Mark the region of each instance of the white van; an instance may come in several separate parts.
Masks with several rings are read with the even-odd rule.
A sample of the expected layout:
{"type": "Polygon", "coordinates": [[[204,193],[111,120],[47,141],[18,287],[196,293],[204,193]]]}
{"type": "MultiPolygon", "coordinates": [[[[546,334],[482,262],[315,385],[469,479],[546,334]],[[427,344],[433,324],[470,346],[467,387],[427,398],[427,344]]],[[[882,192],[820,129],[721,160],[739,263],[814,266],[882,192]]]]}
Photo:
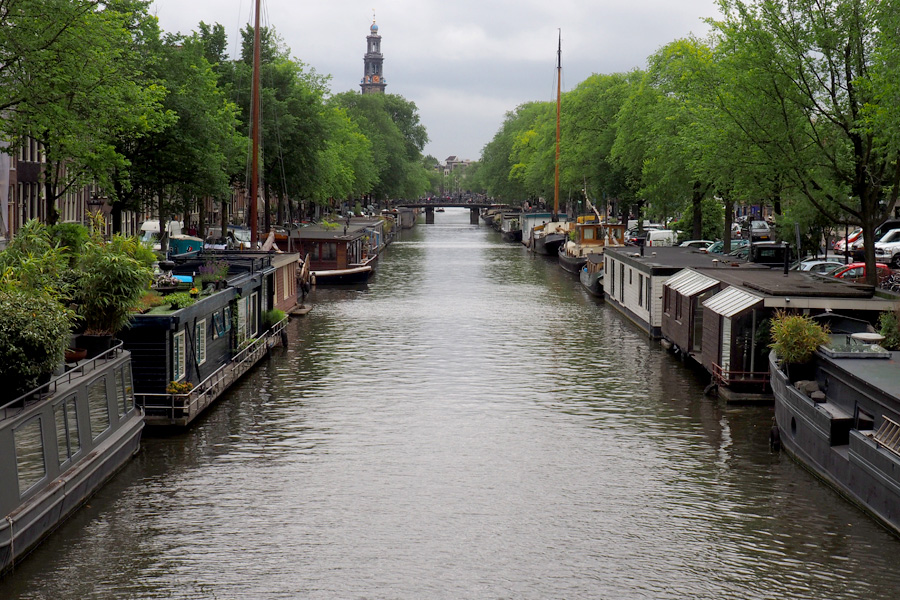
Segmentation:
{"type": "MultiPolygon", "coordinates": [[[[152,245],[153,250],[159,251],[161,247],[159,240],[160,220],[154,220],[144,221],[141,226],[139,237],[144,244],[152,245]]],[[[169,222],[168,229],[169,236],[178,235],[182,235],[182,226],[180,222],[174,220],[169,222]]]]}
{"type": "Polygon", "coordinates": [[[645,232],[646,234],[645,246],[651,247],[654,246],[674,246],[677,239],[677,232],[672,230],[659,229],[657,230],[649,230],[645,232]]]}

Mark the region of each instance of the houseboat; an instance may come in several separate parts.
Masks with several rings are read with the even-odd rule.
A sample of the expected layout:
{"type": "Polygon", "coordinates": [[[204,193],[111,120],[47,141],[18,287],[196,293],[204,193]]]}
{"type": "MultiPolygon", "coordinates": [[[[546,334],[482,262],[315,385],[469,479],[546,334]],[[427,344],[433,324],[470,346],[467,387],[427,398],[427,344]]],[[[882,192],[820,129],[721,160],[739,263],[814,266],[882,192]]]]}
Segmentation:
{"type": "Polygon", "coordinates": [[[120,343],[90,360],[83,360],[67,366],[68,371],[40,387],[0,408],[0,513],[5,517],[0,523],[0,573],[9,570],[61,523],[81,506],[137,452],[144,423],[141,410],[135,405],[130,355],[120,343]]]}
{"type": "Polygon", "coordinates": [[[775,418],[782,448],[845,497],[859,506],[895,534],[900,535],[900,383],[896,375],[900,352],[872,352],[867,341],[860,341],[858,351],[830,355],[820,347],[811,364],[812,379],[806,382],[792,381],[773,351],[768,362],[775,403],[775,418]]]}
{"type": "Polygon", "coordinates": [[[603,254],[589,254],[584,265],[579,273],[579,278],[582,285],[588,292],[594,296],[603,298],[603,254]]]}
{"type": "Polygon", "coordinates": [[[886,293],[876,294],[872,286],[854,284],[832,278],[822,278],[798,271],[785,273],[781,270],[757,267],[751,263],[735,268],[689,268],[668,279],[663,286],[662,335],[677,351],[701,365],[709,372],[721,395],[730,401],[740,402],[754,400],[752,394],[764,394],[770,403],[768,356],[768,322],[777,310],[797,310],[829,320],[835,332],[850,334],[856,332],[860,323],[875,323],[880,312],[892,310],[898,306],[898,296],[886,293]]]}
{"type": "Polygon", "coordinates": [[[370,254],[372,241],[366,224],[365,223],[341,223],[334,227],[319,225],[312,225],[298,230],[295,246],[303,256],[308,256],[310,272],[314,285],[339,285],[365,283],[373,273],[377,262],[378,254],[370,254]]]}
{"type": "Polygon", "coordinates": [[[522,231],[520,219],[520,214],[517,210],[513,212],[507,211],[502,214],[500,228],[500,232],[503,240],[507,242],[521,242],[522,238],[522,231]]]}
{"type": "MultiPolygon", "coordinates": [[[[215,259],[228,261],[228,278],[212,289],[208,285],[192,305],[174,308],[166,304],[134,317],[131,326],[118,334],[132,354],[136,403],[144,410],[147,425],[186,427],[276,345],[282,341],[286,318],[274,322],[273,307],[296,305],[296,255],[284,256],[259,252],[235,252],[215,255],[215,259]]],[[[199,273],[210,255],[201,255],[200,259],[188,260],[174,266],[174,273],[199,273]]]]}
{"type": "Polygon", "coordinates": [[[574,238],[567,241],[559,246],[558,253],[558,263],[566,271],[578,275],[586,264],[588,256],[594,254],[601,255],[606,247],[624,247],[624,236],[625,228],[624,224],[605,224],[579,217],[573,231],[574,238]]]}
{"type": "Polygon", "coordinates": [[[685,268],[723,264],[713,256],[690,248],[674,247],[643,247],[628,246],[620,248],[606,248],[604,254],[603,281],[604,299],[632,321],[653,339],[661,338],[663,285],[669,278],[685,268]]]}

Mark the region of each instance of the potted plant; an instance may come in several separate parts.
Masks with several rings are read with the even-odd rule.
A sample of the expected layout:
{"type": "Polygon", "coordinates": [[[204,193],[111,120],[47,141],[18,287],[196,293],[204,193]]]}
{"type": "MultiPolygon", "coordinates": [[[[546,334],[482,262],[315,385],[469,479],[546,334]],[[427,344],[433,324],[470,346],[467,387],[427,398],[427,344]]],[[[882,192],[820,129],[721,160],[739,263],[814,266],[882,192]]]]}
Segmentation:
{"type": "Polygon", "coordinates": [[[64,251],[52,240],[46,226],[33,219],[22,226],[6,249],[0,252],[0,379],[3,383],[0,393],[0,404],[13,399],[46,381],[61,364],[70,341],[70,331],[73,314],[65,305],[69,294],[68,259],[64,251]]]}
{"type": "Polygon", "coordinates": [[[94,233],[90,241],[85,243],[82,255],[78,262],[78,276],[75,282],[73,297],[85,329],[78,345],[96,353],[109,347],[113,335],[127,325],[132,317],[133,309],[149,286],[152,276],[153,252],[147,248],[135,237],[129,238],[114,234],[109,242],[105,241],[100,233],[104,229],[102,219],[99,215],[94,218],[94,233]]]}
{"type": "Polygon", "coordinates": [[[810,316],[790,313],[784,311],[777,311],[770,324],[772,341],[770,346],[782,361],[788,377],[793,381],[810,378],[809,362],[820,345],[827,344],[830,340],[828,328],[816,322],[810,316]]]}

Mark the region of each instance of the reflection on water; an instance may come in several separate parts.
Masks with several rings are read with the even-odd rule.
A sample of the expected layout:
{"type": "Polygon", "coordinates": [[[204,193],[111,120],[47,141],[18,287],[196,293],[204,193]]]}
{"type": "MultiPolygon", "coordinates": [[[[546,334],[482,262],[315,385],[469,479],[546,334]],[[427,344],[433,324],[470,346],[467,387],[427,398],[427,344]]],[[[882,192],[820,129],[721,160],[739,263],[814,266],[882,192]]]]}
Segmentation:
{"type": "Polygon", "coordinates": [[[609,308],[583,292],[576,279],[545,258],[532,256],[488,229],[468,224],[468,212],[449,209],[431,226],[419,225],[391,246],[366,289],[315,289],[311,314],[290,323],[291,347],[277,350],[186,434],[145,440],[138,458],[13,574],[0,583],[1,598],[835,598],[893,598],[900,587],[900,573],[894,563],[900,542],[787,458],[767,451],[772,408],[727,408],[702,394],[705,382],[609,308]]]}

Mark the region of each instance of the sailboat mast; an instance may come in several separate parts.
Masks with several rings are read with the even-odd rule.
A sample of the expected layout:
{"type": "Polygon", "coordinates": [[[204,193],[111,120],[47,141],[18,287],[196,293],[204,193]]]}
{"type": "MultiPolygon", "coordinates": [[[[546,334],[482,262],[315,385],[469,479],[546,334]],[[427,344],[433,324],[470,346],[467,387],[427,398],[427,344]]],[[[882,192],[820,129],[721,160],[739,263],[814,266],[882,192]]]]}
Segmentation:
{"type": "Polygon", "coordinates": [[[557,80],[556,117],[556,137],[555,160],[554,197],[554,206],[551,221],[558,222],[559,218],[558,214],[559,210],[559,173],[560,151],[560,119],[561,97],[561,29],[559,34],[558,55],[557,80]]]}
{"type": "Polygon", "coordinates": [[[251,96],[251,126],[252,147],[251,170],[251,182],[249,216],[251,244],[251,249],[256,249],[258,240],[258,234],[257,230],[258,224],[257,208],[258,202],[258,170],[260,107],[260,17],[260,6],[261,0],[256,0],[255,7],[255,17],[253,51],[252,89],[251,96]]]}

